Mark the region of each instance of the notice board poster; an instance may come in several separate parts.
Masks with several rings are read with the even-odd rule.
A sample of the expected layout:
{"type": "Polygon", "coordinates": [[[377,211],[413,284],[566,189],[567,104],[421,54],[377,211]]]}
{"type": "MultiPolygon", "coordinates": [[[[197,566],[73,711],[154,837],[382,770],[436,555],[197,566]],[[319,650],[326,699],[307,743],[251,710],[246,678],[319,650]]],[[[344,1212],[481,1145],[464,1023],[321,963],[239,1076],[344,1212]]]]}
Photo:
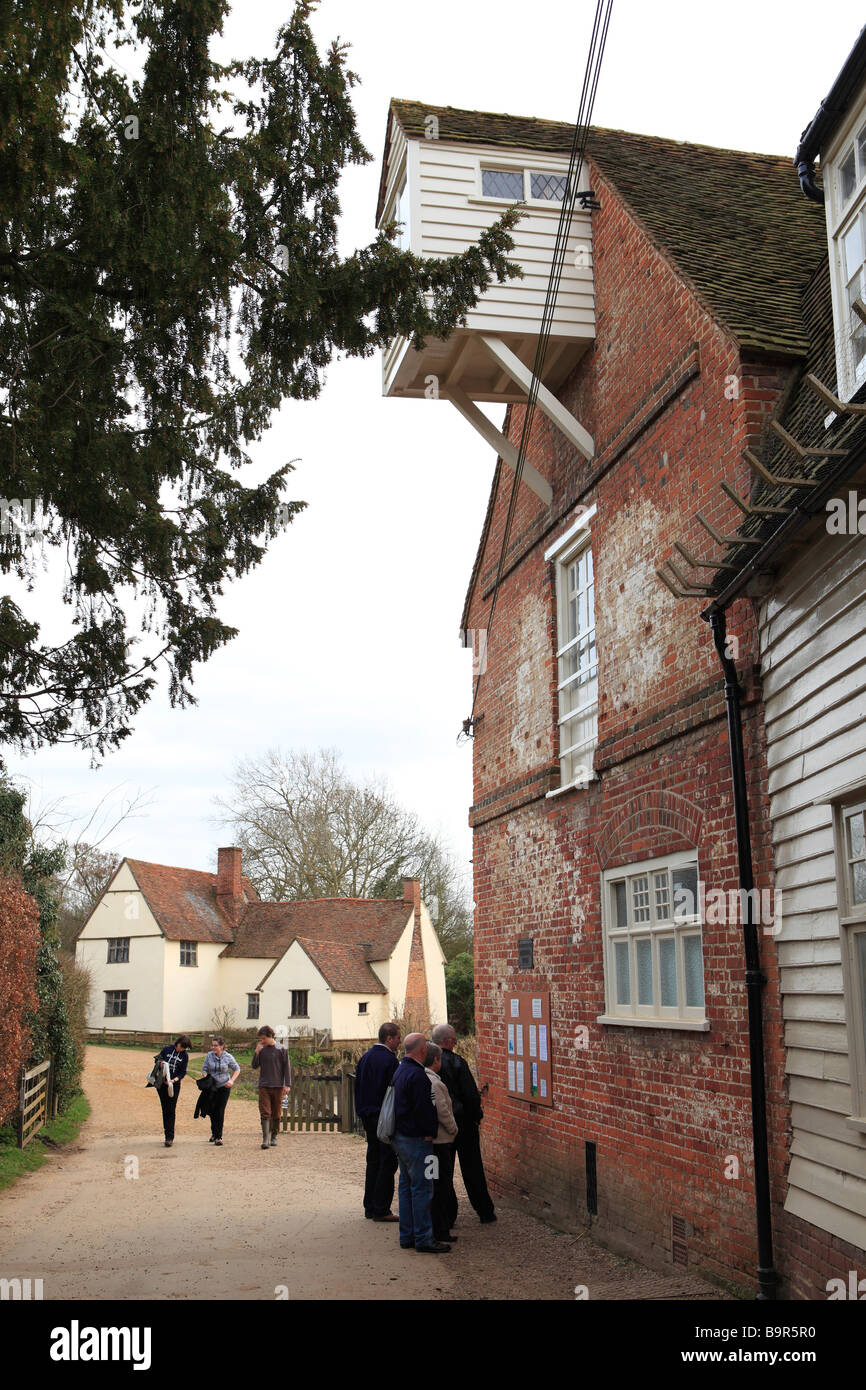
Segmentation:
{"type": "Polygon", "coordinates": [[[510,1096],[533,1104],[553,1106],[550,1028],[550,1010],[549,991],[537,990],[505,995],[506,1025],[506,1054],[505,1063],[507,1092],[510,1096]]]}

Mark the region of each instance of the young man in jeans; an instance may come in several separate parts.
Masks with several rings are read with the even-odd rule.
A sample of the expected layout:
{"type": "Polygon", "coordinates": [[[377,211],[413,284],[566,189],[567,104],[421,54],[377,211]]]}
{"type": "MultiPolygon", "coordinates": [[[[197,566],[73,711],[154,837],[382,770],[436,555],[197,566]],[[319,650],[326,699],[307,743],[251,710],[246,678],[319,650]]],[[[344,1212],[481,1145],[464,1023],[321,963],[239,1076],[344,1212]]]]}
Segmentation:
{"type": "Polygon", "coordinates": [[[291,1083],[291,1071],[288,1050],[276,1043],[274,1031],[270,1026],[264,1025],[258,1029],[258,1040],[252,1060],[252,1067],[259,1071],[258,1098],[262,1132],[262,1150],[276,1145],[282,1109],[282,1098],[289,1090],[291,1083]]]}
{"type": "Polygon", "coordinates": [[[414,1033],[406,1037],[403,1060],[394,1076],[395,1126],[393,1145],[399,1161],[399,1239],[401,1248],[413,1248],[420,1253],[448,1253],[452,1246],[434,1239],[431,1211],[435,1165],[433,1141],[438,1129],[438,1119],[425,1066],[427,1043],[422,1034],[414,1033]]]}

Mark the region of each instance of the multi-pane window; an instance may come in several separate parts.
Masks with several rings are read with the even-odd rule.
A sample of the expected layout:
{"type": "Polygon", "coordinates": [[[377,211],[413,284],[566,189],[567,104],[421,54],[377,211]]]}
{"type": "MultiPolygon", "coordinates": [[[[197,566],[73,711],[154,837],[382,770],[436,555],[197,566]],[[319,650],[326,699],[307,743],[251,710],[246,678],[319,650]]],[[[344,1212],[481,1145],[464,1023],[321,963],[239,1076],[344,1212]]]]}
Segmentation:
{"type": "Polygon", "coordinates": [[[259,993],[247,993],[248,1009],[247,1018],[251,1020],[258,1020],[259,1016],[260,1000],[259,993]]]}
{"type": "Polygon", "coordinates": [[[513,201],[525,201],[529,200],[559,202],[565,199],[567,184],[567,175],[556,171],[509,167],[481,167],[481,192],[484,197],[513,201]]]}
{"type": "Polygon", "coordinates": [[[291,1017],[308,1017],[308,990],[291,990],[291,1017]]]}
{"type": "Polygon", "coordinates": [[[830,195],[828,206],[833,246],[836,289],[837,347],[840,392],[847,398],[866,380],[866,124],[861,119],[860,128],[849,137],[836,160],[831,162],[830,195]]]}
{"type": "Polygon", "coordinates": [[[605,971],[608,1015],[653,1023],[684,1021],[701,1022],[705,1020],[702,940],[697,862],[693,856],[680,856],[668,861],[659,860],[607,872],[603,878],[605,937],[605,971]]]}
{"type": "Polygon", "coordinates": [[[123,937],[121,938],[109,938],[107,944],[107,963],[129,963],[129,955],[130,937],[123,937]]]}
{"type": "Polygon", "coordinates": [[[367,1002],[359,1002],[358,1009],[359,1015],[367,1014],[368,1008],[367,1002]]]}
{"type": "Polygon", "coordinates": [[[592,552],[588,544],[576,555],[558,565],[558,649],[557,654],[559,710],[558,721],[562,787],[588,779],[592,776],[592,756],[597,739],[598,672],[594,601],[594,581],[592,552]]]}
{"type": "Polygon", "coordinates": [[[105,992],[105,1017],[126,1017],[128,1012],[128,990],[109,990],[105,992]]]}
{"type": "Polygon", "coordinates": [[[852,1113],[861,1121],[866,1122],[866,800],[837,808],[837,850],[839,870],[838,898],[840,918],[847,1019],[852,1113]]]}
{"type": "Polygon", "coordinates": [[[191,941],[180,941],[180,966],[197,966],[197,942],[191,941]]]}

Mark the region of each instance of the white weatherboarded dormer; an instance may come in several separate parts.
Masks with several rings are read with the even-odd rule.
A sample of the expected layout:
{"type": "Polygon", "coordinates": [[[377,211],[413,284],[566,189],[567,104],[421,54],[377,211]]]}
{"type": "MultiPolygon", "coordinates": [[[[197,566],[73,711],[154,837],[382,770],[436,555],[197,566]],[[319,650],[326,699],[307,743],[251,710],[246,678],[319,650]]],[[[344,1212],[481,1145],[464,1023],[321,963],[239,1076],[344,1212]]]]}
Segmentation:
{"type": "MultiPolygon", "coordinates": [[[[522,217],[513,233],[515,247],[509,258],[521,266],[523,278],[493,283],[448,341],[428,339],[421,353],[404,337],[395,338],[383,353],[383,392],[386,396],[449,399],[513,467],[516,451],[473,403],[526,401],[539,336],[568,169],[572,130],[567,125],[392,101],[389,114],[376,225],[402,222],[399,244],[422,257],[443,257],[463,252],[514,203],[524,204],[522,217]]],[[[537,403],[586,458],[592,456],[593,440],[554,395],[595,337],[591,214],[577,203],[569,228],[563,269],[537,403]]],[[[547,484],[527,465],[523,477],[546,502],[550,500],[547,484]]],[[[587,187],[579,171],[578,190],[587,187]]]]}

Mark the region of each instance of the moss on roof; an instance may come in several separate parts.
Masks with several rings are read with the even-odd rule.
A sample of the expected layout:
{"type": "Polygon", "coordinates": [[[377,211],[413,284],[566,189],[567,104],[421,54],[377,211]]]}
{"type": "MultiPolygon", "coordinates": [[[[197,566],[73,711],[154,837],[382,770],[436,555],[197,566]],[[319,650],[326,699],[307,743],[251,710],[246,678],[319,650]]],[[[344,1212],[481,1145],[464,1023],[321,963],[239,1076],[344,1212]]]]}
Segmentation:
{"type": "MultiPolygon", "coordinates": [[[[690,280],[708,309],[744,349],[785,356],[804,357],[810,346],[802,315],[803,292],[827,249],[823,221],[802,195],[791,158],[728,150],[621,131],[591,127],[586,150],[602,174],[614,186],[656,244],[690,280]]],[[[575,128],[567,123],[428,105],[413,101],[393,100],[391,113],[409,138],[425,138],[427,118],[437,116],[439,140],[569,154],[575,128]]]]}

